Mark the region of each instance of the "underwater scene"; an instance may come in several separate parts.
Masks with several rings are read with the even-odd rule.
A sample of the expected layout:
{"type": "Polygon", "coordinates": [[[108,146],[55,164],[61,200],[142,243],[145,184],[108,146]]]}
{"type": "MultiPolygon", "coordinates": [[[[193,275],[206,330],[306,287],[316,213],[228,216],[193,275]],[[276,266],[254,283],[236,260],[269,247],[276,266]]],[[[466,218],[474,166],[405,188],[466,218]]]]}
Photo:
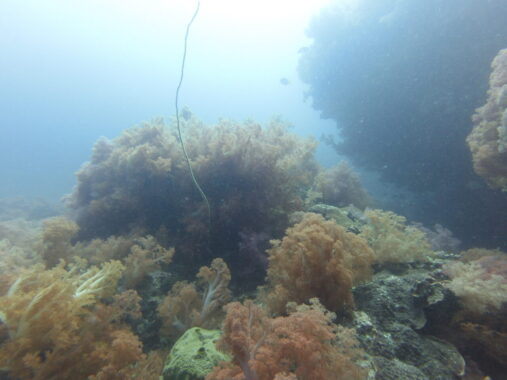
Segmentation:
{"type": "Polygon", "coordinates": [[[507,0],[41,0],[2,0],[0,8],[0,380],[507,380],[507,0]]]}

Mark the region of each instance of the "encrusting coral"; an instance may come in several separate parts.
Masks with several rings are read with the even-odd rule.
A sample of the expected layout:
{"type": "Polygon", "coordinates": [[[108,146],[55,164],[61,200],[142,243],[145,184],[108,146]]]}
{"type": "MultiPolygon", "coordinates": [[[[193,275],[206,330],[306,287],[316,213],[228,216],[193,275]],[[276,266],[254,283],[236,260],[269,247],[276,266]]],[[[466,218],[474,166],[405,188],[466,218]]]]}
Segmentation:
{"type": "Polygon", "coordinates": [[[317,297],[328,310],[339,311],[344,308],[353,306],[352,286],[370,278],[372,273],[373,252],[368,246],[365,240],[347,231],[333,221],[326,221],[320,214],[306,213],[301,222],[288,229],[285,237],[281,240],[272,240],[272,248],[268,250],[269,264],[267,277],[268,285],[263,290],[265,300],[271,311],[277,314],[285,314],[287,302],[305,303],[312,298],[317,297]]]}
{"type": "Polygon", "coordinates": [[[474,127],[467,139],[468,144],[472,153],[475,172],[486,180],[491,187],[501,189],[507,191],[507,49],[502,49],[494,59],[492,63],[492,71],[489,82],[488,99],[485,105],[477,109],[473,117],[474,127]]]}
{"type": "Polygon", "coordinates": [[[341,340],[339,349],[334,341],[338,331],[331,321],[333,315],[325,310],[316,300],[311,300],[311,306],[298,307],[286,317],[269,318],[265,311],[248,299],[242,304],[238,302],[229,303],[226,307],[227,314],[223,328],[223,334],[217,345],[222,350],[232,355],[232,361],[218,366],[207,376],[205,380],[280,380],[284,379],[317,380],[353,380],[366,378],[364,372],[352,362],[352,357],[359,355],[359,350],[354,348],[353,332],[342,328],[337,335],[341,340]]]}

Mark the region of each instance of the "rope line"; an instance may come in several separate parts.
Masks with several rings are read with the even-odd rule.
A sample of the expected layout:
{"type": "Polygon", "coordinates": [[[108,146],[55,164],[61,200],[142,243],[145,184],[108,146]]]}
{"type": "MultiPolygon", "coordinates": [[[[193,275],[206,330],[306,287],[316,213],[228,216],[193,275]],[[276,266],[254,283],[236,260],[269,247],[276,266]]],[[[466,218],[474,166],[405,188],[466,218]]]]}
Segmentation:
{"type": "Polygon", "coordinates": [[[199,193],[206,204],[208,212],[208,224],[211,225],[211,209],[209,201],[201,187],[198,182],[196,178],[189,158],[186,150],[180,126],[179,105],[179,94],[181,86],[183,81],[187,50],[188,39],[190,28],[196,17],[199,11],[200,5],[200,1],[198,0],[196,9],[190,21],[187,26],[186,31],[184,42],[184,48],[181,67],[179,83],[176,90],[175,103],[176,118],[178,134],[180,142],[189,170],[192,180],[199,193]]]}

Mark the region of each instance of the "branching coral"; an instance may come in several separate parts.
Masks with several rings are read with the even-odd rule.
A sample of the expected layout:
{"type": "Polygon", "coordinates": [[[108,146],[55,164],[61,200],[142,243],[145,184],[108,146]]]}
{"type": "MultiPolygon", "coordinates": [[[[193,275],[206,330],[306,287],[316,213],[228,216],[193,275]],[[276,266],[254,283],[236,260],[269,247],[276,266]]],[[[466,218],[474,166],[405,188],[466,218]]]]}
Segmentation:
{"type": "MultiPolygon", "coordinates": [[[[336,331],[331,323],[330,315],[317,307],[309,307],[297,309],[287,317],[269,318],[263,309],[249,301],[242,304],[236,302],[226,305],[227,314],[223,328],[223,335],[217,346],[232,355],[233,359],[231,363],[225,363],[217,367],[207,376],[205,380],[224,380],[228,379],[247,380],[296,379],[304,380],[363,379],[365,374],[351,361],[351,357],[357,354],[353,347],[343,345],[341,352],[333,343],[336,331]]],[[[341,330],[344,337],[352,332],[341,330]]]]}
{"type": "Polygon", "coordinates": [[[492,72],[490,77],[487,103],[483,106],[477,109],[473,117],[474,127],[467,139],[468,144],[472,153],[475,172],[486,180],[491,187],[502,189],[507,191],[507,48],[499,51],[492,63],[492,72]]]}
{"type": "Polygon", "coordinates": [[[133,293],[113,298],[113,302],[107,306],[101,300],[105,297],[111,297],[116,290],[116,285],[124,268],[119,262],[106,263],[101,268],[95,267],[86,269],[81,261],[66,270],[62,263],[47,271],[40,265],[33,268],[24,270],[10,287],[6,295],[0,297],[0,314],[2,322],[7,328],[8,338],[0,347],[0,367],[6,369],[14,378],[39,380],[56,379],[127,379],[133,363],[143,358],[140,340],[121,321],[123,312],[135,316],[139,306],[125,304],[126,301],[137,303],[139,299],[133,293]]]}
{"type": "Polygon", "coordinates": [[[364,209],[371,204],[371,198],[362,186],[358,176],[344,160],[340,164],[329,169],[324,170],[316,177],[314,186],[311,190],[321,195],[317,198],[323,203],[339,207],[345,207],[351,204],[361,209],[364,209]]]}
{"type": "Polygon", "coordinates": [[[285,237],[281,241],[277,240],[272,241],[273,247],[269,250],[268,287],[264,290],[267,304],[273,312],[281,314],[285,312],[287,302],[303,303],[316,296],[325,307],[333,311],[337,311],[347,306],[353,306],[353,299],[351,291],[353,285],[370,278],[373,253],[364,240],[352,233],[347,232],[333,221],[327,221],[320,215],[309,213],[304,216],[302,221],[293,227],[288,229],[285,237]]]}
{"type": "Polygon", "coordinates": [[[406,225],[406,218],[389,211],[375,210],[366,210],[365,215],[368,220],[368,224],[364,226],[360,235],[368,241],[375,254],[375,260],[380,263],[389,262],[399,262],[426,261],[434,255],[429,242],[426,237],[425,233],[416,227],[406,225]]]}
{"type": "Polygon", "coordinates": [[[216,328],[219,324],[219,318],[221,315],[221,307],[228,302],[230,295],[228,287],[231,278],[229,269],[222,259],[218,258],[213,260],[210,267],[202,267],[197,274],[197,287],[195,284],[182,281],[175,284],[159,306],[158,310],[163,322],[162,333],[173,338],[177,337],[190,328],[196,326],[207,328],[216,328]]]}

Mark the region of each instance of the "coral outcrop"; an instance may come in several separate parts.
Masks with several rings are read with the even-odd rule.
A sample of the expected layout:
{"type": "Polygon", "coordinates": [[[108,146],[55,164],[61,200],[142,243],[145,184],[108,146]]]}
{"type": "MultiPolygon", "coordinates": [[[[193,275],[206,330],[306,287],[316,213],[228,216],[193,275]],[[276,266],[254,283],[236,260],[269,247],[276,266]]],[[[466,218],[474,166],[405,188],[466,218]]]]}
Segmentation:
{"type": "Polygon", "coordinates": [[[468,144],[472,153],[475,172],[486,180],[491,187],[507,191],[507,49],[502,49],[494,59],[492,63],[492,71],[489,82],[488,98],[485,105],[477,109],[473,117],[474,127],[467,139],[468,144]]]}
{"type": "Polygon", "coordinates": [[[68,199],[68,205],[75,210],[80,231],[78,239],[104,238],[136,232],[144,234],[149,233],[175,246],[178,253],[175,259],[203,265],[214,257],[210,253],[215,252],[221,256],[234,255],[241,240],[240,232],[281,234],[287,226],[287,213],[303,208],[303,197],[313,181],[318,168],[313,156],[316,142],[289,133],[287,125],[276,119],[265,127],[253,122],[239,123],[223,120],[214,126],[206,126],[192,117],[184,122],[187,149],[196,176],[211,204],[211,225],[208,224],[207,210],[193,185],[173,127],[167,128],[159,121],[128,130],[112,141],[102,139],[95,144],[90,162],[84,165],[77,174],[78,184],[68,199]]]}

